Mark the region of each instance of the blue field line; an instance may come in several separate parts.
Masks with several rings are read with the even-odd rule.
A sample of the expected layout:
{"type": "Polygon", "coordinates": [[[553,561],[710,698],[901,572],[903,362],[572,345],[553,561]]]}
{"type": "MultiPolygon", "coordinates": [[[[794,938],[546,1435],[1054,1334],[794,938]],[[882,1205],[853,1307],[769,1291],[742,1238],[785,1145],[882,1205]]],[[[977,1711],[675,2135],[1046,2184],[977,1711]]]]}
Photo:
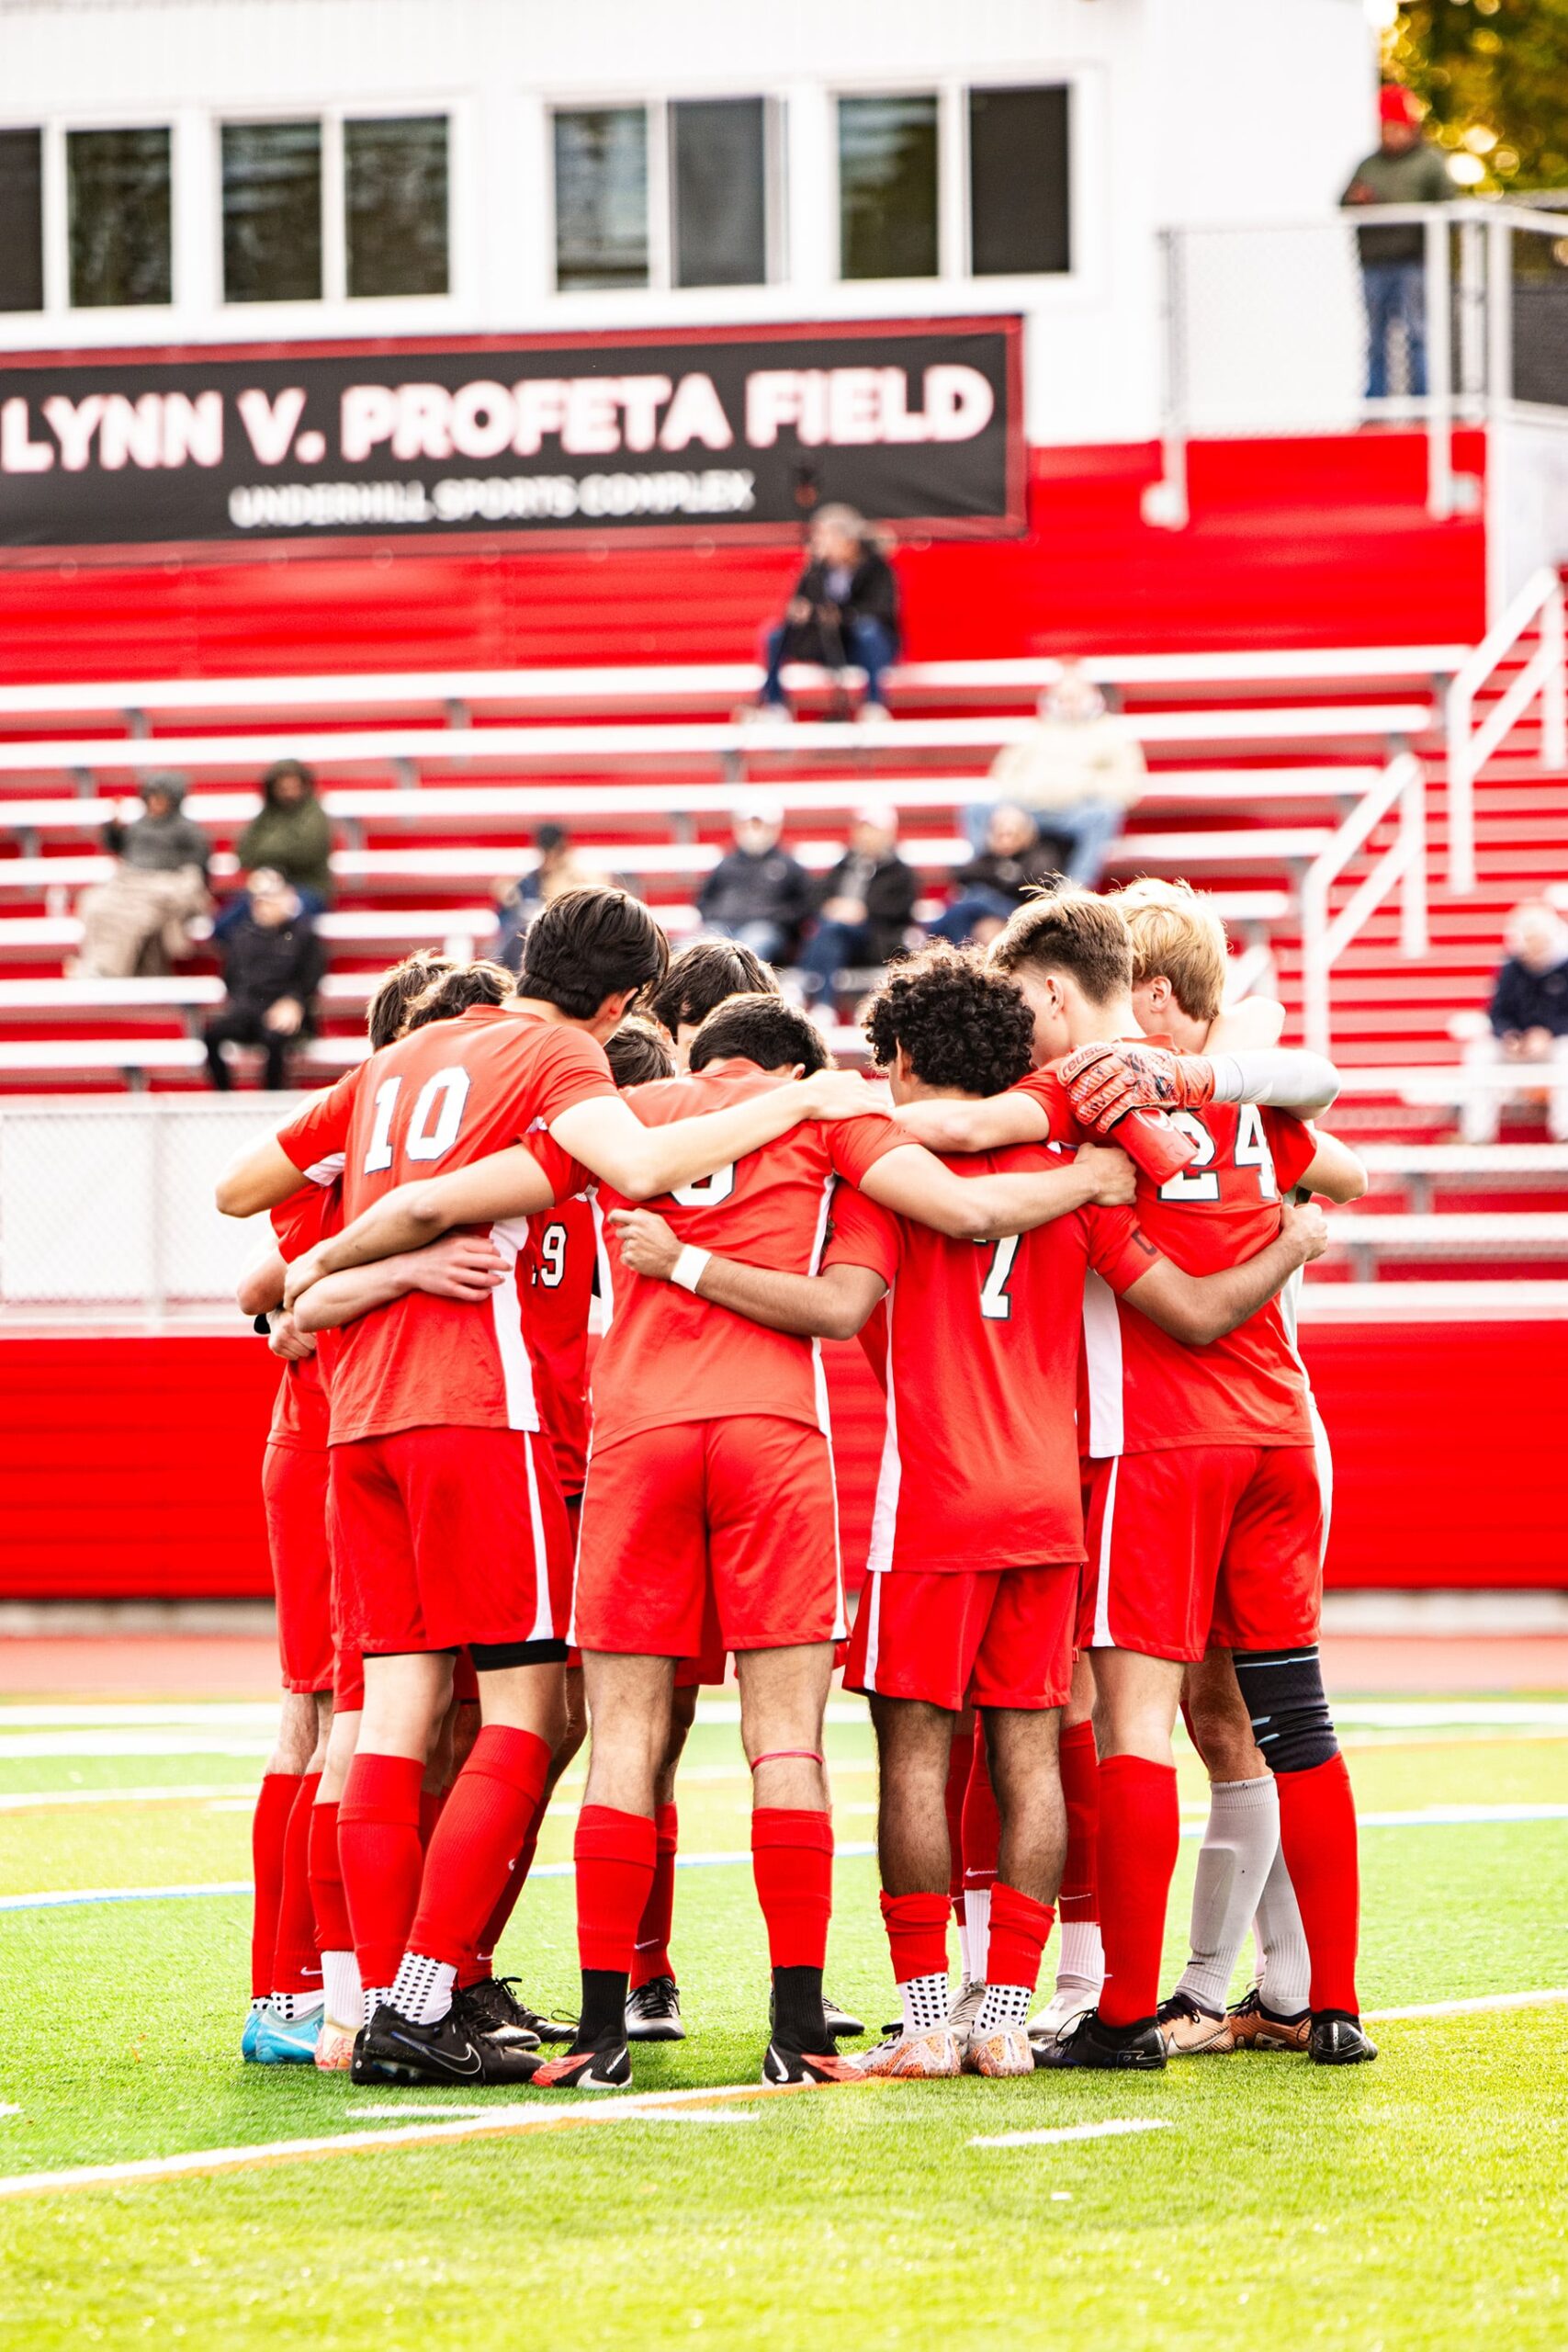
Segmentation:
{"type": "MultiPolygon", "coordinates": [[[[0,1913],[58,1909],[87,1905],[251,1895],[252,1882],[236,1881],[145,1887],[29,1893],[0,1897],[0,1913]]],[[[1362,1814],[1359,1818],[1361,1829],[1503,1825],[1568,1819],[1568,1804],[1439,1804],[1416,1810],[1362,1814]]],[[[752,1859],[749,1849],[676,1855],[676,1868],[688,1870],[747,1865],[752,1859]]],[[[873,1842],[842,1842],[835,1847],[838,1860],[871,1858],[876,1850],[873,1842]]],[[[574,1864],[565,1861],[536,1866],[530,1876],[536,1879],[559,1879],[573,1876],[574,1864]]],[[[1196,1840],[1203,1836],[1205,1825],[1201,1819],[1182,1825],[1181,1838],[1196,1840]]]]}

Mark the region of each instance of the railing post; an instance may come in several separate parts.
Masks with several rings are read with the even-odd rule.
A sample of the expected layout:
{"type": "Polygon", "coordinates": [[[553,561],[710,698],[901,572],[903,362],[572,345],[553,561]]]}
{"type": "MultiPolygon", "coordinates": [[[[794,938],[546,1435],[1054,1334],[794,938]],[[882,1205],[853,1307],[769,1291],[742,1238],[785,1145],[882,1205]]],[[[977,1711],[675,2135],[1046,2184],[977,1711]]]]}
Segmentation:
{"type": "Polygon", "coordinates": [[[1302,888],[1302,926],[1304,1043],[1309,1050],[1328,1057],[1330,1041],[1329,990],[1325,947],[1327,882],[1322,874],[1323,859],[1317,860],[1308,870],[1302,888]]]}
{"type": "Polygon", "coordinates": [[[1405,956],[1415,958],[1426,956],[1429,944],[1425,808],[1426,770],[1414,754],[1408,754],[1409,769],[1401,796],[1400,830],[1405,859],[1401,882],[1401,950],[1405,956]]]}
{"type": "Polygon", "coordinates": [[[1459,896],[1472,892],[1475,887],[1472,727],[1473,691],[1457,679],[1450,686],[1447,706],[1446,740],[1448,838],[1447,871],[1449,889],[1459,896]]]}
{"type": "Polygon", "coordinates": [[[1542,607],[1540,625],[1541,647],[1549,663],[1542,688],[1541,766],[1552,775],[1562,775],[1568,767],[1568,627],[1565,623],[1565,599],[1563,584],[1560,577],[1542,607]]]}
{"type": "Polygon", "coordinates": [[[1493,627],[1507,605],[1512,589],[1508,575],[1507,413],[1513,400],[1512,227],[1506,219],[1494,219],[1485,224],[1487,317],[1485,489],[1485,546],[1486,627],[1493,627]]]}
{"type": "Polygon", "coordinates": [[[1452,454],[1452,332],[1449,222],[1446,210],[1437,207],[1424,225],[1427,370],[1427,512],[1434,520],[1448,520],[1455,511],[1452,454]]]}
{"type": "Polygon", "coordinates": [[[1181,232],[1166,228],[1156,232],[1159,285],[1158,329],[1160,341],[1161,417],[1161,479],[1146,488],[1141,503],[1144,521],[1152,526],[1171,529],[1184,528],[1190,520],[1187,469],[1185,365],[1181,232]]]}

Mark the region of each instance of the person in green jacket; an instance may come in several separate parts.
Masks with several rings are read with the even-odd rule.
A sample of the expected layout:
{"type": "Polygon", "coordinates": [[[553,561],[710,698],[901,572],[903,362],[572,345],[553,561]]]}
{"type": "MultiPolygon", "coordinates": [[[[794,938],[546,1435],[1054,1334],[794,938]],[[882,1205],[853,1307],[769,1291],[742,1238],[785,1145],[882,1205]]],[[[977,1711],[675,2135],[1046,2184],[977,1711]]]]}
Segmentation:
{"type": "Polygon", "coordinates": [[[269,768],[263,779],[263,805],[240,835],[235,850],[243,873],[266,868],[281,873],[299,894],[307,914],[320,911],[332,901],[333,885],[330,861],[332,842],[329,820],[320,801],[313,774],[299,761],[285,760],[269,768]]]}
{"type": "MultiPolygon", "coordinates": [[[[1390,393],[1389,343],[1396,323],[1403,326],[1407,354],[1407,392],[1424,398],[1427,389],[1426,344],[1425,229],[1419,221],[1365,226],[1357,232],[1366,308],[1368,338],[1367,398],[1381,399],[1390,393]]],[[[1342,206],[1409,205],[1451,201],[1458,192],[1440,153],[1423,139],[1421,108],[1413,93],[1402,85],[1387,84],[1379,92],[1380,147],[1359,164],[1341,198],[1342,206]]]]}

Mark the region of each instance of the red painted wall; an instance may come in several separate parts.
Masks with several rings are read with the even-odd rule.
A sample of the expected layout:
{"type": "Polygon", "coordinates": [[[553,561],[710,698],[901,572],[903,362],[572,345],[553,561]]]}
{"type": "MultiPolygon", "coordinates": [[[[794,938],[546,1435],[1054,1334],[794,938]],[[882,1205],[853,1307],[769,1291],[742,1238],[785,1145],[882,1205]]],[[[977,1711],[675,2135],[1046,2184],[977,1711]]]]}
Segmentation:
{"type": "MultiPolygon", "coordinates": [[[[264,1594],[270,1587],[256,1481],[276,1369],[259,1340],[234,1338],[4,1338],[0,1352],[0,1595],[10,1597],[211,1596],[264,1594]]],[[[1568,1586],[1568,1451],[1561,1437],[1568,1390],[1562,1326],[1526,1322],[1473,1326],[1307,1326],[1304,1350],[1335,1449],[1337,1487],[1328,1581],[1336,1587],[1568,1586]]],[[[863,1556],[881,1439],[879,1397],[857,1346],[829,1348],[847,1564],[856,1577],[863,1556]]]]}
{"type": "MultiPolygon", "coordinates": [[[[1475,639],[1483,631],[1483,532],[1474,517],[1433,524],[1425,514],[1425,443],[1416,434],[1382,432],[1325,438],[1198,444],[1190,453],[1191,524],[1178,533],[1148,527],[1141,518],[1140,495],[1159,471],[1153,445],[1032,451],[1027,536],[986,543],[910,539],[898,556],[911,657],[976,658],[1077,649],[1101,651],[1475,639]]],[[[264,556],[118,562],[0,562],[0,679],[6,682],[739,659],[752,652],[760,623],[775,614],[795,567],[792,551],[694,537],[688,547],[649,548],[581,538],[556,546],[502,539],[436,554],[402,540],[328,552],[281,542],[264,556]]],[[[1480,471],[1481,436],[1458,435],[1460,469],[1480,471]]]]}

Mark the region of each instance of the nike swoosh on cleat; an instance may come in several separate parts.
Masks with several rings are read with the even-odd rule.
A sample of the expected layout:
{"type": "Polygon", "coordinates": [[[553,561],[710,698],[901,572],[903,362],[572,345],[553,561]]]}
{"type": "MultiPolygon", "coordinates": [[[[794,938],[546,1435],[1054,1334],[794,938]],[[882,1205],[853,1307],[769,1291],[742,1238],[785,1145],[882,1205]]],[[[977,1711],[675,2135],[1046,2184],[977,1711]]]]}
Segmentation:
{"type": "Polygon", "coordinates": [[[471,2078],[482,2073],[483,2061],[469,2041],[465,2047],[465,2054],[472,2064],[458,2064],[426,2044],[413,2041],[394,2030],[389,2037],[405,2048],[415,2051],[427,2064],[433,2061],[441,2064],[446,2070],[462,2078],[471,2078]]]}

